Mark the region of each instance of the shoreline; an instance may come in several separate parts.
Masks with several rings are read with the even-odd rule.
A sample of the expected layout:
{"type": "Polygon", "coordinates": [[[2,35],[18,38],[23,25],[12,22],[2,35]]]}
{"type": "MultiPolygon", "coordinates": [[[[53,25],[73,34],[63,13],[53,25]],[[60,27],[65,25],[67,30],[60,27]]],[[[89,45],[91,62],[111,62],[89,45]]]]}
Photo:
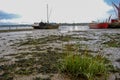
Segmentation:
{"type": "Polygon", "coordinates": [[[26,31],[35,30],[33,29],[13,29],[9,30],[0,30],[0,33],[9,32],[22,31],[26,31]]]}

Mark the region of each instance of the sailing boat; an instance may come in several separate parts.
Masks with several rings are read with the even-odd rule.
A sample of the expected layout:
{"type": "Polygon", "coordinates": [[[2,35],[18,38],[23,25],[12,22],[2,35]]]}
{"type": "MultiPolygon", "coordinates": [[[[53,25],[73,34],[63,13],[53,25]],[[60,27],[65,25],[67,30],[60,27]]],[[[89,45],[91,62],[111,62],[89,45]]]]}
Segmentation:
{"type": "Polygon", "coordinates": [[[46,23],[42,22],[38,23],[35,23],[31,26],[35,29],[58,29],[59,25],[55,23],[49,23],[48,8],[48,3],[47,5],[47,22],[46,23]]]}
{"type": "Polygon", "coordinates": [[[110,23],[108,28],[120,28],[120,1],[118,5],[114,3],[112,3],[114,8],[115,8],[115,10],[117,17],[116,19],[111,19],[111,23],[110,23]]]}

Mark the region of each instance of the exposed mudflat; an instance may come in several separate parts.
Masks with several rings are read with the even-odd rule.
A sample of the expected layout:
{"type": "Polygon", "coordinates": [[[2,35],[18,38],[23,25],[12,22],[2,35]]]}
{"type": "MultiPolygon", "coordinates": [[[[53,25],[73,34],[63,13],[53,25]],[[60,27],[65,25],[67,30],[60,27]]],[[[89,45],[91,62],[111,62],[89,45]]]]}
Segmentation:
{"type": "MultiPolygon", "coordinates": [[[[108,58],[117,69],[119,71],[117,71],[113,74],[111,74],[110,78],[107,80],[115,80],[115,78],[120,79],[120,29],[99,29],[93,30],[87,29],[89,30],[75,31],[63,32],[59,30],[36,30],[26,31],[12,32],[0,33],[0,65],[4,65],[11,64],[9,65],[16,63],[18,66],[10,70],[14,70],[15,68],[15,73],[14,71],[12,72],[17,74],[15,75],[12,74],[8,76],[11,77],[9,78],[16,80],[37,80],[37,78],[45,78],[45,80],[49,80],[54,79],[52,80],[57,80],[57,79],[56,75],[54,78],[53,76],[59,72],[53,67],[56,67],[52,65],[52,66],[50,69],[45,67],[40,67],[39,69],[40,64],[47,66],[50,66],[50,62],[52,64],[56,64],[56,62],[54,60],[56,60],[62,57],[62,56],[57,54],[61,53],[64,49],[63,50],[63,45],[70,44],[79,44],[79,48],[84,51],[85,50],[86,50],[92,54],[94,55],[101,54],[108,58]],[[31,70],[33,69],[33,71],[24,73],[25,72],[21,72],[18,70],[25,71],[26,67],[27,66],[22,66],[25,68],[23,70],[20,64],[18,63],[22,63],[21,59],[26,59],[32,64],[27,64],[28,65],[30,65],[28,69],[26,70],[31,70]],[[34,60],[38,60],[39,62],[39,64],[33,64],[34,63],[34,60]],[[36,56],[46,57],[40,59],[44,62],[40,62],[39,59],[41,58],[36,56]],[[44,55],[42,54],[36,54],[40,52],[45,53],[44,55]],[[52,52],[51,56],[47,53],[52,52]],[[37,68],[38,71],[35,70],[32,68],[37,68]],[[42,64],[47,62],[45,61],[48,61],[47,64],[42,64]],[[33,62],[33,63],[30,61],[31,59],[33,62]],[[47,58],[51,58],[51,59],[47,59],[47,58]],[[34,66],[32,67],[31,67],[32,65],[34,66]],[[54,59],[53,61],[52,58],[54,59]],[[26,75],[27,73],[27,77],[26,75]]],[[[5,71],[0,70],[0,77],[2,77],[4,72],[5,71]]],[[[26,63],[28,62],[25,62],[24,65],[26,65],[26,63]]]]}

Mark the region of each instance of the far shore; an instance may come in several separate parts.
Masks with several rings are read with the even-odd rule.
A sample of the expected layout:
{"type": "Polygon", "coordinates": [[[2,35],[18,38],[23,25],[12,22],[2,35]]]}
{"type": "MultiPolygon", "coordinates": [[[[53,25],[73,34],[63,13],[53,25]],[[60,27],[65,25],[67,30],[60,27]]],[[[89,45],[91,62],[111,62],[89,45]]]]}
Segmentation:
{"type": "Polygon", "coordinates": [[[0,33],[6,32],[10,32],[19,31],[29,31],[34,29],[12,29],[10,30],[0,30],[0,33]]]}

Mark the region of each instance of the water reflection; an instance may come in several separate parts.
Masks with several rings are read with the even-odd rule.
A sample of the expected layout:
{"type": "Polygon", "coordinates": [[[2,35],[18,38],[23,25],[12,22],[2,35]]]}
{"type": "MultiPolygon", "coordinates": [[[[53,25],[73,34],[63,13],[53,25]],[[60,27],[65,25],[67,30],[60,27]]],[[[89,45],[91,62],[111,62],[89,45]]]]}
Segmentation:
{"type": "Polygon", "coordinates": [[[60,32],[64,32],[75,31],[84,31],[89,29],[89,27],[87,26],[60,26],[59,29],[60,32]]]}

